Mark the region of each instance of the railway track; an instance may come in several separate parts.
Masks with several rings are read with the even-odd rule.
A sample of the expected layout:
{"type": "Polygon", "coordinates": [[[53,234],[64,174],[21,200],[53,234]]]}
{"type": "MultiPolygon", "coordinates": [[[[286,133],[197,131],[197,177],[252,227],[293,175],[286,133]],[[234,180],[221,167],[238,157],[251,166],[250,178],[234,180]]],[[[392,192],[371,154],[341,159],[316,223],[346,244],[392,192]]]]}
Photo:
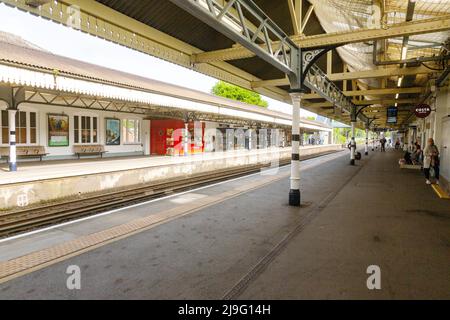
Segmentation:
{"type": "MultiPolygon", "coordinates": [[[[114,191],[97,195],[87,196],[76,198],[61,202],[36,206],[21,210],[14,210],[0,214],[0,238],[2,238],[23,232],[87,216],[96,214],[150,200],[156,199],[172,193],[181,192],[206,185],[239,177],[255,173],[269,165],[254,165],[249,166],[223,170],[208,173],[189,176],[185,178],[169,180],[162,182],[142,185],[114,191]]],[[[290,164],[290,160],[284,160],[279,162],[281,166],[290,164]]]]}
{"type": "MultiPolygon", "coordinates": [[[[18,210],[7,211],[0,214],[0,238],[3,238],[24,232],[100,213],[163,197],[169,194],[185,191],[207,185],[255,173],[269,165],[253,165],[221,170],[210,173],[199,174],[155,183],[131,186],[131,187],[100,194],[82,196],[63,201],[35,206],[18,210]]],[[[302,161],[326,155],[335,152],[327,152],[303,158],[302,161]]],[[[284,166],[290,164],[290,159],[280,161],[279,166],[284,166]]]]}

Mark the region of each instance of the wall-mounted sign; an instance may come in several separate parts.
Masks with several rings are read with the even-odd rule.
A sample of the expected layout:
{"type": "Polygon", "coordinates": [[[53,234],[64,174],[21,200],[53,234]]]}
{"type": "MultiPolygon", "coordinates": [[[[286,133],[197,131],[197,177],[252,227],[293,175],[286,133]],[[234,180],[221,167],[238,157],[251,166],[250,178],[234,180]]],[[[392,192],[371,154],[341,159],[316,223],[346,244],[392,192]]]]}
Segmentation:
{"type": "Polygon", "coordinates": [[[121,131],[120,130],[120,120],[118,119],[106,118],[106,145],[120,145],[121,136],[120,135],[121,131]]]}
{"type": "Polygon", "coordinates": [[[48,143],[49,147],[61,147],[69,145],[69,116],[62,114],[48,114],[48,143]]]}
{"type": "Polygon", "coordinates": [[[397,121],[398,109],[395,107],[390,107],[388,108],[387,109],[387,123],[397,123],[397,121]]]}
{"type": "Polygon", "coordinates": [[[425,118],[430,115],[431,111],[431,107],[429,105],[425,104],[419,104],[419,105],[415,107],[414,114],[415,112],[416,117],[421,118],[425,118]]]}

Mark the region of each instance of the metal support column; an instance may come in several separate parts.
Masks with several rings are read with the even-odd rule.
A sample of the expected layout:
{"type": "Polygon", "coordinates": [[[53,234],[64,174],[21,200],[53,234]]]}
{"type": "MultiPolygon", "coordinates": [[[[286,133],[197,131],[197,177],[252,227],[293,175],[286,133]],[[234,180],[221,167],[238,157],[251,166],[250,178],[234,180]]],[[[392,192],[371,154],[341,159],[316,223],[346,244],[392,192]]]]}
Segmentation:
{"type": "Polygon", "coordinates": [[[355,134],[356,116],[357,116],[356,112],[356,108],[357,107],[353,106],[351,112],[351,131],[350,154],[350,163],[351,165],[355,165],[356,143],[355,136],[355,134]]]}
{"type": "Polygon", "coordinates": [[[13,109],[8,109],[9,127],[9,143],[10,147],[9,154],[9,172],[13,172],[17,171],[17,167],[16,160],[17,162],[16,149],[16,114],[17,110],[13,109]]]}
{"type": "Polygon", "coordinates": [[[24,87],[12,87],[8,85],[0,83],[0,101],[5,102],[8,107],[7,109],[8,113],[9,137],[9,171],[13,172],[17,171],[17,164],[16,135],[16,114],[21,103],[25,102],[25,91],[24,87]]]}
{"type": "Polygon", "coordinates": [[[365,130],[366,134],[365,149],[365,154],[367,157],[368,153],[369,137],[369,130],[367,126],[365,130]]]}
{"type": "Polygon", "coordinates": [[[375,135],[373,131],[372,134],[372,152],[375,151],[375,135]]]}
{"type": "Polygon", "coordinates": [[[291,95],[293,108],[292,119],[292,150],[291,173],[290,183],[289,202],[289,206],[300,206],[301,201],[300,188],[300,147],[300,112],[302,93],[300,92],[292,92],[291,95]]]}

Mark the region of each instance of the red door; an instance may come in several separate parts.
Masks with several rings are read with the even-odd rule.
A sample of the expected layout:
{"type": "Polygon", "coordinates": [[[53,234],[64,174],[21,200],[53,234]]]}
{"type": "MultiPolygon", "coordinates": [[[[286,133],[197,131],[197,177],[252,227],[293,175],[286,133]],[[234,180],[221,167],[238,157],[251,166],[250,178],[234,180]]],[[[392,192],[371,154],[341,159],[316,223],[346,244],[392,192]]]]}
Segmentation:
{"type": "Polygon", "coordinates": [[[155,120],[151,120],[151,133],[150,146],[151,154],[154,155],[165,155],[166,152],[165,147],[165,129],[163,125],[160,121],[155,120]]]}

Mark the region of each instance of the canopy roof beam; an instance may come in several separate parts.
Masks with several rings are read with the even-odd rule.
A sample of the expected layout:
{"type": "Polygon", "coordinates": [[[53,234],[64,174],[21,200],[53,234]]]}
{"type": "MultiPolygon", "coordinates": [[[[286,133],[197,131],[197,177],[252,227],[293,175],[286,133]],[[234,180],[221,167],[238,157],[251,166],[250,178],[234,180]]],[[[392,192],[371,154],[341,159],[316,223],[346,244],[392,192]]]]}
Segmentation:
{"type": "MultiPolygon", "coordinates": [[[[291,90],[302,91],[304,85],[317,93],[323,98],[344,110],[349,111],[354,107],[352,103],[342,92],[314,63],[320,56],[332,48],[330,47],[313,50],[305,50],[301,49],[251,0],[231,0],[222,4],[214,0],[169,0],[175,4],[226,36],[287,75],[291,90]],[[251,33],[245,23],[245,14],[250,14],[253,20],[258,21],[259,26],[256,33],[251,33]],[[240,16],[239,20],[234,19],[228,12],[232,5],[236,8],[240,16]],[[265,35],[265,44],[260,44],[254,41],[260,32],[265,35]]],[[[367,120],[364,115],[360,115],[363,121],[367,120]]]]}
{"type": "MultiPolygon", "coordinates": [[[[303,37],[297,36],[289,37],[295,44],[302,48],[322,48],[328,46],[339,46],[347,44],[385,39],[413,35],[430,33],[449,30],[450,28],[450,15],[446,15],[437,18],[417,20],[401,23],[387,25],[387,28],[373,29],[363,28],[346,32],[340,32],[303,37]]],[[[237,46],[230,48],[201,53],[196,56],[196,61],[200,63],[205,63],[215,61],[223,61],[240,59],[252,57],[256,55],[242,46],[237,46]]]]}
{"type": "MultiPolygon", "coordinates": [[[[372,70],[368,70],[352,72],[335,73],[328,75],[328,79],[332,81],[352,80],[376,78],[383,78],[395,76],[404,76],[408,75],[427,74],[434,73],[438,72],[425,67],[421,65],[420,67],[400,68],[396,67],[386,68],[381,68],[372,70]]],[[[260,81],[256,81],[252,82],[252,88],[255,88],[271,86],[284,86],[289,85],[288,79],[284,78],[267,80],[260,81]]]]}
{"type": "MultiPolygon", "coordinates": [[[[342,91],[347,97],[364,96],[393,95],[398,94],[413,94],[418,93],[423,94],[426,90],[422,87],[413,87],[409,88],[392,88],[378,89],[358,90],[354,90],[342,91]]],[[[309,94],[306,94],[302,97],[305,99],[319,99],[320,95],[313,93],[309,94]]]]}

